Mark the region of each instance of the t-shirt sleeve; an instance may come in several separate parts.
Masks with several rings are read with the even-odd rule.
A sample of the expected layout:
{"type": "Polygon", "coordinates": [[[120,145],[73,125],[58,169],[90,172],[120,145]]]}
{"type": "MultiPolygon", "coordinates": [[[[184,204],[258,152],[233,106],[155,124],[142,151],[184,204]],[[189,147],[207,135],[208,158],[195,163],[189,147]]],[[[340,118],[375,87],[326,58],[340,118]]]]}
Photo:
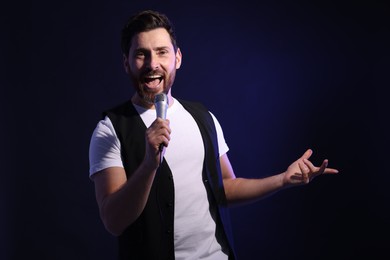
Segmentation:
{"type": "Polygon", "coordinates": [[[89,177],[90,177],[97,172],[110,167],[123,167],[121,155],[121,150],[120,143],[118,139],[114,128],[109,118],[105,117],[104,119],[99,121],[91,137],[89,149],[89,162],[90,166],[89,173],[89,177]]]}
{"type": "Polygon", "coordinates": [[[213,118],[217,133],[218,142],[219,152],[219,156],[223,155],[229,151],[229,148],[225,140],[222,128],[219,122],[215,116],[210,112],[209,112],[213,118]]]}

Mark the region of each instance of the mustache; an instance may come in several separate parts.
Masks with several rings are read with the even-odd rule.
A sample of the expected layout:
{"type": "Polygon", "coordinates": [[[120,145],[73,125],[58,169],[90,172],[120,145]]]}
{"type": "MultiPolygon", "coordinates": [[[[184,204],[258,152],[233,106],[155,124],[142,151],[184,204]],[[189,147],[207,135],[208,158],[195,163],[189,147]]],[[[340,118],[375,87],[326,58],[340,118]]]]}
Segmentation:
{"type": "Polygon", "coordinates": [[[147,70],[141,73],[140,76],[143,77],[159,76],[164,76],[164,72],[158,69],[156,70],[147,70]]]}

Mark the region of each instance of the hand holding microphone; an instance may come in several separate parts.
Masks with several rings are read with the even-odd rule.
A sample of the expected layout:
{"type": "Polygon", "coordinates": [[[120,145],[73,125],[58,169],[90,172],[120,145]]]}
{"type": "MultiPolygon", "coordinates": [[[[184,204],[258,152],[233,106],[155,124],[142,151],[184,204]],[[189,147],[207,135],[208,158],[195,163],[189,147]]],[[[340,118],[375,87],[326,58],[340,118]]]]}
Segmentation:
{"type": "MultiPolygon", "coordinates": [[[[169,103],[167,95],[164,93],[160,93],[155,96],[154,103],[156,111],[156,116],[161,118],[165,120],[166,119],[167,111],[169,103]]],[[[163,158],[162,153],[164,148],[164,144],[162,142],[159,147],[160,153],[160,165],[162,162],[163,158]]]]}

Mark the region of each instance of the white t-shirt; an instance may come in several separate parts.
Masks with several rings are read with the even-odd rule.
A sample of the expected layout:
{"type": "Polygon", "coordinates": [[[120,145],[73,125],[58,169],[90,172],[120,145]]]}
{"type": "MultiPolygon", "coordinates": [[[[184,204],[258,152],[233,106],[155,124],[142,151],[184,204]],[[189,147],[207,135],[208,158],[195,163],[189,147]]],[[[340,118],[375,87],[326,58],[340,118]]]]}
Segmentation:
{"type": "MultiPolygon", "coordinates": [[[[222,252],[220,246],[215,237],[215,223],[210,214],[207,193],[202,180],[202,172],[204,157],[204,147],[201,134],[196,122],[178,100],[174,99],[173,104],[167,109],[167,117],[170,121],[171,132],[169,145],[166,149],[164,157],[170,168],[174,179],[175,197],[174,241],[175,249],[175,259],[194,259],[217,260],[228,259],[227,255],[222,252]]],[[[106,117],[98,123],[92,135],[89,154],[90,162],[90,176],[103,169],[110,167],[123,167],[120,144],[110,120],[106,117]]],[[[218,137],[219,155],[225,154],[229,149],[225,141],[221,127],[214,115],[210,112],[214,120],[218,137]]],[[[156,118],[156,111],[135,106],[143,121],[148,128],[156,118]]]]}

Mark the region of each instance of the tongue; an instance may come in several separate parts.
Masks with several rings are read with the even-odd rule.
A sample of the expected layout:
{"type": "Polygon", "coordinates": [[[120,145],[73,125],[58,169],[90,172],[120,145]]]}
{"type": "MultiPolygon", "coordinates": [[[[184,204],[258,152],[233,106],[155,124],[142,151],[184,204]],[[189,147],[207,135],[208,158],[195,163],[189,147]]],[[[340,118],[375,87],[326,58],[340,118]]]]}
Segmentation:
{"type": "Polygon", "coordinates": [[[160,79],[153,79],[155,80],[146,81],[145,83],[148,88],[156,88],[160,83],[160,79]]]}

